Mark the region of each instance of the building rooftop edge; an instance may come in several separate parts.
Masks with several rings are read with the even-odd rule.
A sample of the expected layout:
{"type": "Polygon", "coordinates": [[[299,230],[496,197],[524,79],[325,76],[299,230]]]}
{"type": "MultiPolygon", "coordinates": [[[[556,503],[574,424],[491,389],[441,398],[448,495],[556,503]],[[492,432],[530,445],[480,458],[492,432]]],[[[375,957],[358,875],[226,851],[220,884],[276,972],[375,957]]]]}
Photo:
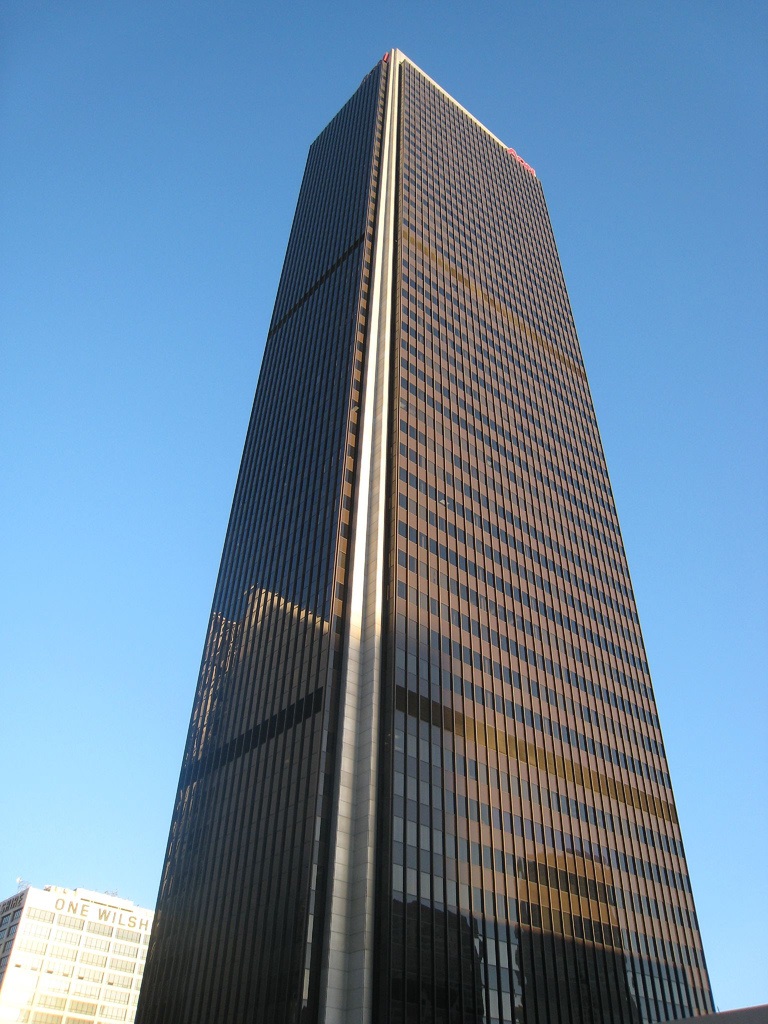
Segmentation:
{"type": "Polygon", "coordinates": [[[90,903],[103,904],[113,906],[122,906],[127,909],[132,908],[154,913],[154,909],[142,906],[127,898],[112,893],[93,890],[78,886],[74,888],[54,885],[37,886],[28,885],[17,893],[13,893],[0,899],[1,904],[17,895],[22,895],[32,892],[68,895],[90,903]]]}
{"type": "Polygon", "coordinates": [[[417,71],[466,116],[479,127],[499,145],[509,152],[537,178],[536,171],[528,164],[509,146],[468,110],[418,65],[397,48],[393,48],[386,53],[390,60],[395,64],[407,63],[417,71]]]}

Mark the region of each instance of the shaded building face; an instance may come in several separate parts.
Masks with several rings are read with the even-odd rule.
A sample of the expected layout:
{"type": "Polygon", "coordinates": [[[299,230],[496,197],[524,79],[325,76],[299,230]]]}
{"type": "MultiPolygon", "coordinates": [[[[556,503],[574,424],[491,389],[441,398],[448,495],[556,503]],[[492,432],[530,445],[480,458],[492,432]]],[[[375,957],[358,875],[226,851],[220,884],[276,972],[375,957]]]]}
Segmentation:
{"type": "Polygon", "coordinates": [[[526,1022],[658,1021],[712,1011],[712,1002],[640,628],[593,407],[541,187],[532,170],[395,50],[376,67],[311,148],[278,292],[228,530],[176,802],[138,1020],[142,1022],[526,1022]]]}

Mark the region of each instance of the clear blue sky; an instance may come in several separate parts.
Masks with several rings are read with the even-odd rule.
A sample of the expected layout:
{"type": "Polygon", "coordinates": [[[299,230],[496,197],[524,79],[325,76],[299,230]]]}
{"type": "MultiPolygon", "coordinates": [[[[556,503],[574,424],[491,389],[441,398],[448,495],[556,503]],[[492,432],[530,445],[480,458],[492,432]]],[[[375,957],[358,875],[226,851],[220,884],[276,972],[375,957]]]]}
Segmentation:
{"type": "Polygon", "coordinates": [[[214,582],[267,326],[308,145],[386,49],[398,46],[537,169],[545,187],[602,430],[645,633],[716,1001],[722,1009],[768,1001],[765,934],[768,919],[766,513],[768,6],[756,2],[534,3],[277,3],[6,0],[0,9],[0,491],[1,539],[0,898],[15,891],[15,879],[112,890],[153,906],[214,582]]]}

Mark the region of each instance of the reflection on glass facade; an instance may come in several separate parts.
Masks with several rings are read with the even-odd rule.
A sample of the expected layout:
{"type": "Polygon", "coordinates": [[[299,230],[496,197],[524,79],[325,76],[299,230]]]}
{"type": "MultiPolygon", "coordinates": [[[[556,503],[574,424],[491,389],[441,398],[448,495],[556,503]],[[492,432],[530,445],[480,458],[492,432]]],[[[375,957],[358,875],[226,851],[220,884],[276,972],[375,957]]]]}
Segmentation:
{"type": "Polygon", "coordinates": [[[365,1022],[385,1024],[656,1022],[710,1012],[713,1006],[649,673],[616,513],[582,359],[540,183],[531,169],[398,52],[380,62],[310,150],[264,357],[221,566],[188,737],[137,1021],[143,1024],[210,1022],[365,1022]]]}

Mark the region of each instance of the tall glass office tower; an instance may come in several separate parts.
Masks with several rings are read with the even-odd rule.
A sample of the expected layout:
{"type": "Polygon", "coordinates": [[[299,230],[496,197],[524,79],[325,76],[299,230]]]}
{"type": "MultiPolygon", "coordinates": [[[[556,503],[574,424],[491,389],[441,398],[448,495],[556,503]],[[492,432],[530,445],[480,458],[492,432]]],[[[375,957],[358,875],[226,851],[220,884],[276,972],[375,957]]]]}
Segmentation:
{"type": "Polygon", "coordinates": [[[139,1024],[416,1024],[652,1022],[710,1012],[713,1004],[633,593],[594,411],[541,185],[529,166],[396,50],[379,63],[310,149],[269,333],[229,524],[182,767],[139,1012],[139,1024]]]}

